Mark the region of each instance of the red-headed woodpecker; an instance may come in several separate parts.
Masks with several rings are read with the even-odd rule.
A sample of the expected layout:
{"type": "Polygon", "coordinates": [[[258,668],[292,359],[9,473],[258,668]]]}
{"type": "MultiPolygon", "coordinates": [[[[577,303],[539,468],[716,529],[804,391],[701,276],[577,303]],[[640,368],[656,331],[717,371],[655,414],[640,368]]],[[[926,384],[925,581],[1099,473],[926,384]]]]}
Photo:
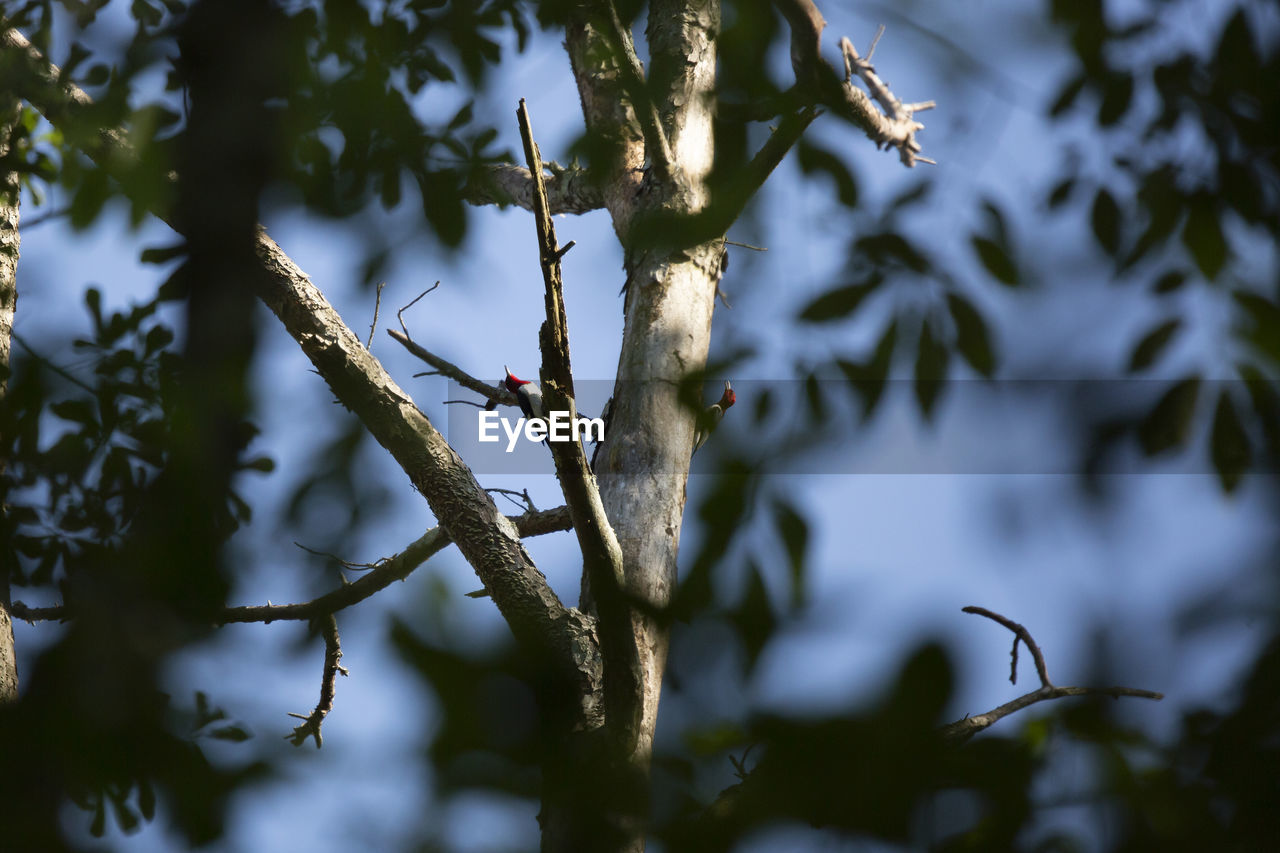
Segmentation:
{"type": "Polygon", "coordinates": [[[506,376],[504,383],[505,387],[517,398],[518,405],[526,418],[544,418],[545,414],[541,392],[537,384],[517,377],[504,365],[506,376]]]}
{"type": "Polygon", "coordinates": [[[695,430],[695,436],[693,450],[694,454],[703,445],[719,424],[728,408],[734,405],[736,401],[736,396],[729,381],[724,382],[724,391],[719,401],[708,407],[699,415],[695,430]]]}

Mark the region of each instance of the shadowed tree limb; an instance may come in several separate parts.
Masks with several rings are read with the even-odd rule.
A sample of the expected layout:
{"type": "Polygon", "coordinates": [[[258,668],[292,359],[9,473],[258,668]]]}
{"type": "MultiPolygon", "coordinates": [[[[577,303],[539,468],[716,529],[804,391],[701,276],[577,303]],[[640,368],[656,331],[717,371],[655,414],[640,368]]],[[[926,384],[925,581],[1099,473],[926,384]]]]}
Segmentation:
{"type": "MultiPolygon", "coordinates": [[[[309,601],[291,604],[229,607],[224,609],[217,620],[219,624],[309,620],[344,609],[362,601],[395,582],[406,578],[423,563],[453,542],[440,526],[431,529],[394,556],[378,562],[369,573],[356,580],[309,601]]],[[[568,508],[560,507],[550,510],[526,512],[522,515],[507,517],[523,538],[571,529],[571,524],[568,508]]],[[[21,602],[14,602],[14,616],[28,622],[64,620],[74,616],[65,606],[29,607],[21,602]]]]}
{"type": "Polygon", "coordinates": [[[942,727],[941,733],[945,741],[954,744],[962,743],[1001,719],[1037,702],[1074,696],[1091,695],[1109,696],[1113,698],[1128,697],[1144,698],[1158,701],[1164,698],[1162,693],[1129,687],[1059,687],[1050,682],[1042,653],[1027,629],[1022,625],[994,612],[978,606],[965,606],[963,612],[984,616],[1006,627],[1015,634],[1012,657],[1013,672],[1009,681],[1016,684],[1017,645],[1020,641],[1028,647],[1034,659],[1041,687],[987,712],[970,716],[942,727]]]}

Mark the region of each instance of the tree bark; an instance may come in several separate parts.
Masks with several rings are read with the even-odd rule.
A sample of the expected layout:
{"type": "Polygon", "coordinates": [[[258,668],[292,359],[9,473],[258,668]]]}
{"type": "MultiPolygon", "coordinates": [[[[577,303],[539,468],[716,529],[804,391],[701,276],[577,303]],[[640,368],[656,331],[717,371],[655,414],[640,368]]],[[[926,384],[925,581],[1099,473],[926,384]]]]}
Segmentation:
{"type": "MultiPolygon", "coordinates": [[[[20,192],[19,174],[15,171],[0,172],[0,400],[4,396],[11,363],[10,354],[11,336],[17,298],[16,275],[20,244],[18,227],[20,192]]],[[[0,704],[17,699],[18,679],[11,613],[8,569],[0,569],[0,704]]],[[[0,146],[0,159],[9,154],[9,138],[19,116],[20,103],[0,93],[0,146]]],[[[0,457],[0,476],[4,476],[5,460],[0,457]]]]}
{"type": "MultiPolygon", "coordinates": [[[[720,239],[685,246],[667,236],[639,243],[632,239],[637,221],[675,220],[701,212],[707,206],[706,178],[713,162],[713,96],[720,11],[718,1],[656,0],[651,5],[648,32],[652,65],[646,90],[651,104],[635,103],[626,86],[629,31],[610,33],[608,20],[594,10],[568,25],[566,42],[589,130],[611,143],[611,158],[604,166],[603,199],[625,251],[626,290],[624,330],[609,431],[595,466],[602,499],[622,551],[625,591],[635,603],[629,615],[641,669],[638,728],[628,740],[627,770],[613,773],[626,786],[646,786],[668,647],[668,624],[661,614],[670,603],[676,583],[677,557],[694,428],[694,412],[680,400],[681,381],[705,367],[722,249],[720,239]],[[661,128],[639,128],[655,106],[661,128]],[[666,176],[653,167],[667,152],[671,157],[666,176]],[[657,138],[666,146],[655,153],[645,141],[657,138]]],[[[555,821],[544,821],[543,850],[576,850],[571,818],[554,812],[555,821]]],[[[644,850],[644,820],[630,814],[615,822],[625,833],[606,849],[635,852],[644,850]]],[[[592,606],[591,586],[584,576],[583,608],[592,606]]]]}

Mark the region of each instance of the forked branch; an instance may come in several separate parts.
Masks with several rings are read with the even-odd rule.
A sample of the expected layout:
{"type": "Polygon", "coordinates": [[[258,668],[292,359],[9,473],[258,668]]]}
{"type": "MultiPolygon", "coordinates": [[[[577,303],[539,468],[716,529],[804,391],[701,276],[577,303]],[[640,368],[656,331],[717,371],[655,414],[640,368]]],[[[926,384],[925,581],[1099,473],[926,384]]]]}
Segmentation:
{"type": "Polygon", "coordinates": [[[890,147],[897,150],[904,165],[911,168],[916,162],[933,163],[931,159],[920,156],[921,147],[914,135],[925,127],[914,119],[914,114],[933,108],[936,104],[932,101],[905,103],[893,95],[887,84],[876,75],[871,59],[883,28],[877,34],[864,59],[846,37],[840,43],[845,69],[844,81],[840,80],[837,70],[821,56],[821,35],[826,23],[813,0],[773,0],[791,28],[791,58],[796,80],[796,95],[809,103],[825,106],[863,130],[878,147],[890,147]],[[870,95],[852,83],[855,76],[862,80],[870,95]]]}
{"type": "Polygon", "coordinates": [[[944,741],[960,744],[1005,717],[1033,704],[1043,701],[1081,695],[1109,696],[1113,698],[1132,697],[1159,700],[1163,699],[1163,693],[1128,687],[1073,687],[1055,686],[1050,682],[1042,653],[1027,629],[1023,626],[1001,615],[977,606],[963,607],[963,612],[984,616],[1003,625],[1015,634],[1012,657],[1014,671],[1009,680],[1016,684],[1017,647],[1019,642],[1025,644],[1034,658],[1041,687],[982,714],[971,715],[943,727],[941,731],[944,741]]]}
{"type": "Polygon", "coordinates": [[[291,734],[284,736],[295,746],[301,746],[308,737],[313,737],[318,750],[322,745],[321,724],[328,713],[332,710],[336,693],[336,678],[338,674],[348,676],[348,670],[340,665],[342,654],[336,619],[331,613],[321,617],[317,623],[325,641],[325,652],[320,697],[316,706],[310,714],[306,715],[290,712],[289,716],[304,720],[301,724],[295,727],[291,734]]]}

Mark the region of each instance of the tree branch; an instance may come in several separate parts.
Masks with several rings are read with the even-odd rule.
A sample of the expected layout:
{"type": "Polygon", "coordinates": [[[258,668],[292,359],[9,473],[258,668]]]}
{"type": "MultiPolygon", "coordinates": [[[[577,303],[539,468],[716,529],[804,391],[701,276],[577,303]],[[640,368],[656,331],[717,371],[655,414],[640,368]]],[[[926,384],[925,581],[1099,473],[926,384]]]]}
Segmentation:
{"type": "Polygon", "coordinates": [[[470,375],[454,364],[432,353],[401,332],[393,329],[388,329],[387,333],[411,353],[430,365],[441,373],[496,404],[515,406],[517,402],[514,395],[499,386],[491,385],[470,375]]]}
{"type": "MultiPolygon", "coordinates": [[[[395,582],[406,578],[423,563],[453,542],[440,526],[429,530],[399,553],[378,563],[369,574],[309,601],[291,604],[229,607],[224,609],[217,620],[219,624],[289,621],[305,621],[336,612],[361,602],[395,582]]],[[[506,516],[522,537],[531,537],[571,529],[572,523],[566,506],[550,510],[527,512],[519,516],[506,516]]],[[[74,614],[64,605],[31,608],[19,601],[13,604],[13,615],[27,622],[65,620],[74,614]]]]}
{"type": "MultiPolygon", "coordinates": [[[[528,170],[513,164],[494,164],[481,173],[480,179],[468,183],[463,191],[464,200],[473,205],[513,205],[532,212],[534,185],[528,170]]],[[[603,208],[604,202],[598,187],[591,181],[587,170],[573,166],[563,167],[553,162],[546,165],[550,174],[544,177],[549,207],[552,214],[580,214],[603,208]]]]}
{"type": "Polygon", "coordinates": [[[1103,695],[1115,698],[1132,697],[1163,700],[1163,693],[1128,687],[1057,687],[1050,682],[1041,650],[1025,627],[999,614],[978,606],[965,606],[962,612],[983,616],[999,623],[1015,634],[1012,656],[1011,682],[1016,684],[1017,644],[1023,642],[1032,654],[1041,683],[1041,687],[985,713],[965,718],[942,727],[941,734],[948,743],[962,743],[1006,716],[1038,702],[1078,695],[1103,695]]]}
{"type": "MultiPolygon", "coordinates": [[[[558,476],[596,599],[599,616],[597,625],[604,662],[604,685],[607,725],[622,741],[624,755],[631,754],[641,716],[641,668],[623,589],[623,562],[621,549],[604,509],[597,484],[581,441],[576,438],[569,442],[548,441],[558,476]]],[[[560,260],[563,254],[557,240],[541,180],[542,166],[525,101],[521,99],[517,114],[524,150],[535,185],[534,208],[541,270],[544,278],[546,319],[540,331],[542,393],[548,412],[568,411],[572,423],[577,418],[560,260]]]]}
{"type": "Polygon", "coordinates": [[[1144,698],[1158,701],[1164,698],[1163,693],[1126,687],[1071,687],[1045,686],[1017,698],[985,713],[967,717],[942,727],[941,734],[945,741],[954,744],[962,743],[1001,719],[1038,702],[1073,696],[1088,695],[1109,696],[1113,698],[1128,697],[1144,698]]]}
{"type": "MultiPolygon", "coordinates": [[[[590,620],[576,611],[565,608],[520,543],[516,528],[500,512],[453,449],[369,352],[301,269],[260,229],[254,250],[266,273],[255,282],[260,299],[273,311],[343,404],[358,415],[373,436],[393,455],[484,583],[518,641],[544,655],[563,677],[589,691],[597,676],[590,620]]],[[[88,96],[74,85],[58,85],[59,71],[13,29],[0,32],[6,72],[16,90],[56,126],[92,104],[88,96]]],[[[85,142],[82,150],[110,174],[127,180],[130,165],[138,161],[122,130],[106,127],[85,142]]],[[[152,211],[174,226],[168,210],[152,211]]]]}
{"type": "Polygon", "coordinates": [[[336,620],[331,612],[318,620],[320,630],[325,640],[325,653],[320,698],[318,703],[310,715],[292,713],[288,715],[305,721],[285,737],[295,746],[301,746],[309,736],[314,738],[317,749],[322,746],[321,723],[333,707],[336,690],[336,678],[338,674],[348,676],[348,671],[340,665],[342,654],[336,620]]]}
{"type": "Polygon", "coordinates": [[[1011,684],[1016,684],[1017,649],[1019,641],[1023,642],[1031,652],[1042,687],[1053,687],[1047,673],[1046,665],[1040,649],[1024,626],[994,612],[978,606],[967,606],[962,608],[962,612],[983,616],[999,623],[1014,633],[1015,637],[1011,653],[1011,669],[1010,680],[1011,684]]]}
{"type": "Polygon", "coordinates": [[[896,98],[875,72],[871,62],[874,42],[865,59],[860,57],[848,38],[840,42],[846,70],[845,79],[841,81],[835,68],[821,56],[821,35],[826,23],[812,0],[774,0],[774,4],[786,19],[791,30],[791,58],[798,94],[810,102],[827,106],[836,114],[858,126],[879,147],[896,148],[904,165],[911,168],[917,162],[934,163],[930,159],[919,156],[921,148],[914,135],[925,126],[914,120],[914,113],[934,108],[935,102],[904,103],[896,98]],[[851,84],[854,74],[864,81],[872,96],[851,84]],[[872,98],[879,102],[884,111],[877,108],[872,98]]]}

